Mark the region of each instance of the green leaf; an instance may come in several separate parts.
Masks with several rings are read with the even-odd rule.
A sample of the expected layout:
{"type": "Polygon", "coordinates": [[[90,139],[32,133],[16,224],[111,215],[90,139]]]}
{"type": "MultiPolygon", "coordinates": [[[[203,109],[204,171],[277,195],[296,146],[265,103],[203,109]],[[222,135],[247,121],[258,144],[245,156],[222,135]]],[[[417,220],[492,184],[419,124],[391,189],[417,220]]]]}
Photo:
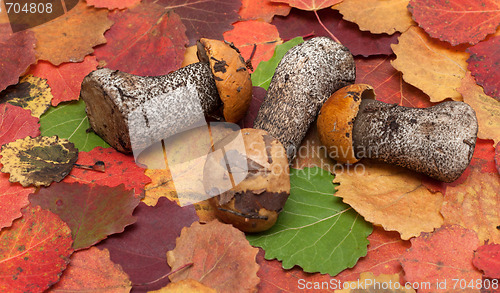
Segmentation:
{"type": "Polygon", "coordinates": [[[267,61],[260,62],[258,66],[251,76],[252,84],[254,86],[258,86],[263,88],[268,89],[270,82],[279,63],[287,51],[293,47],[299,44],[304,42],[303,37],[297,37],[277,46],[276,47],[273,56],[267,61]]]}
{"type": "Polygon", "coordinates": [[[62,103],[56,107],[52,107],[40,117],[40,131],[43,136],[51,136],[56,135],[61,138],[65,138],[74,143],[76,148],[77,148],[81,151],[87,152],[98,146],[105,147],[105,148],[110,147],[108,144],[92,131],[87,132],[90,126],[85,110],[85,104],[83,100],[79,100],[79,101],[67,103],[62,103]]]}
{"type": "Polygon", "coordinates": [[[305,272],[319,272],[323,274],[327,273],[333,276],[347,268],[353,267],[359,258],[366,255],[368,242],[367,237],[372,231],[372,226],[349,206],[343,203],[342,199],[334,196],[333,176],[328,171],[315,167],[316,168],[291,169],[291,193],[276,223],[270,230],[257,234],[246,235],[251,245],[261,247],[265,250],[265,259],[279,259],[284,269],[289,269],[296,265],[302,267],[305,272]]]}

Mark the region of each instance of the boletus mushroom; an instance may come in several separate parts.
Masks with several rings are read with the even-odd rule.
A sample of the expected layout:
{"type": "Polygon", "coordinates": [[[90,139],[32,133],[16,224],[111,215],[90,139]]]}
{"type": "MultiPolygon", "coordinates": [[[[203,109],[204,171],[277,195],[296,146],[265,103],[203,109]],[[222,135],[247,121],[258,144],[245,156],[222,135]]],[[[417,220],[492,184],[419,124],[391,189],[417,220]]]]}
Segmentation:
{"type": "Polygon", "coordinates": [[[375,100],[375,93],[371,86],[364,84],[355,84],[344,87],[333,94],[325,103],[321,109],[317,122],[320,140],[327,148],[329,155],[338,162],[353,164],[364,158],[369,158],[404,167],[427,175],[440,181],[451,182],[457,179],[464,172],[471,160],[474,150],[477,136],[478,126],[477,119],[474,111],[468,104],[461,102],[449,101],[427,108],[411,108],[385,103],[375,100]]]}
{"type": "Polygon", "coordinates": [[[206,114],[211,116],[221,111],[226,122],[237,122],[243,117],[249,107],[252,87],[249,73],[241,56],[234,46],[219,40],[201,39],[198,48],[201,61],[179,69],[167,75],[143,77],[105,68],[96,70],[87,75],[82,82],[80,97],[86,102],[86,111],[92,129],[115,149],[125,153],[132,153],[132,148],[143,149],[156,142],[203,122],[206,114]]]}
{"type": "Polygon", "coordinates": [[[241,129],[244,146],[236,147],[228,147],[230,138],[226,138],[214,143],[214,150],[222,149],[222,152],[212,152],[205,164],[204,175],[204,182],[206,193],[214,195],[209,201],[214,208],[216,217],[223,222],[228,223],[245,232],[258,232],[266,230],[274,225],[290,193],[289,167],[285,149],[279,141],[271,136],[264,130],[252,129],[241,129]],[[221,186],[234,186],[226,191],[219,190],[221,186]]]}

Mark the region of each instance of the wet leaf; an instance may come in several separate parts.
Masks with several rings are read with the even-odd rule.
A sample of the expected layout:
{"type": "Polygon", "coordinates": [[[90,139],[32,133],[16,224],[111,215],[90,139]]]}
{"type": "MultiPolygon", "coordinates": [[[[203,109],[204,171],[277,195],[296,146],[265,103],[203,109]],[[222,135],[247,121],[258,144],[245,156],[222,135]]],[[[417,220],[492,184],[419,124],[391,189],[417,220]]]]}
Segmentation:
{"type": "Polygon", "coordinates": [[[76,252],[71,257],[71,261],[59,282],[52,286],[48,292],[52,293],[63,292],[85,292],[90,290],[94,292],[125,293],[130,291],[132,287],[130,281],[119,265],[113,263],[110,259],[109,253],[106,249],[100,250],[92,246],[90,249],[76,252]]]}
{"type": "Polygon", "coordinates": [[[266,259],[277,259],[281,261],[284,269],[289,269],[296,265],[300,266],[305,272],[318,272],[334,276],[346,268],[353,267],[359,258],[366,255],[368,242],[366,238],[372,231],[370,224],[364,221],[360,215],[347,205],[342,203],[340,198],[334,196],[333,175],[323,169],[317,168],[290,169],[291,190],[290,195],[276,223],[270,230],[257,234],[246,235],[250,242],[254,246],[262,247],[266,252],[266,259]]]}
{"type": "Polygon", "coordinates": [[[145,169],[141,168],[136,164],[133,156],[125,155],[111,148],[96,147],[91,152],[79,152],[77,164],[84,165],[93,165],[99,162],[104,162],[105,172],[95,172],[97,171],[78,168],[73,168],[70,174],[63,181],[69,183],[76,182],[84,184],[97,184],[97,185],[113,187],[123,184],[126,189],[134,189],[135,197],[142,198],[144,191],[144,185],[152,180],[144,174],[145,169]]]}
{"type": "Polygon", "coordinates": [[[283,57],[287,51],[296,45],[301,43],[304,41],[300,36],[291,40],[280,45],[276,46],[272,57],[268,61],[264,61],[260,62],[255,71],[251,76],[253,86],[258,86],[263,88],[267,90],[269,86],[271,80],[276,68],[283,57]]]}
{"type": "Polygon", "coordinates": [[[0,103],[8,103],[31,111],[31,115],[35,117],[40,117],[50,107],[50,103],[53,97],[51,93],[51,90],[47,84],[45,79],[38,78],[31,75],[27,75],[22,77],[18,84],[10,86],[5,90],[0,93],[0,103]]]}
{"type": "Polygon", "coordinates": [[[261,279],[256,276],[260,266],[254,261],[259,249],[251,247],[243,233],[231,225],[214,220],[206,224],[194,223],[188,228],[183,228],[180,236],[176,241],[176,248],[167,253],[168,264],[175,270],[189,263],[194,264],[169,276],[170,280],[174,282],[186,279],[193,279],[220,292],[254,292],[261,279]]]}
{"type": "Polygon", "coordinates": [[[446,292],[479,292],[479,289],[472,289],[466,286],[462,289],[458,286],[452,286],[456,283],[453,279],[458,280],[467,284],[471,282],[475,285],[476,280],[481,279],[481,273],[472,265],[473,253],[475,249],[479,246],[479,241],[474,231],[468,230],[459,226],[451,226],[447,225],[440,228],[431,233],[424,233],[420,236],[411,240],[412,247],[400,259],[402,265],[405,272],[405,277],[408,282],[429,282],[428,288],[421,287],[417,292],[438,292],[437,288],[443,288],[442,282],[446,282],[446,292]],[[436,282],[440,281],[441,285],[436,282]]]}
{"type": "Polygon", "coordinates": [[[342,293],[408,293],[414,293],[416,292],[412,287],[407,288],[404,284],[399,283],[400,276],[397,274],[389,275],[387,274],[375,275],[371,272],[365,272],[360,274],[360,277],[358,281],[350,282],[344,286],[349,287],[335,292],[342,293]]]}
{"type": "MultiPolygon", "coordinates": [[[[343,45],[347,47],[353,55],[369,56],[374,55],[389,55],[393,54],[390,45],[397,42],[399,32],[390,36],[386,34],[374,34],[364,31],[360,31],[357,25],[351,22],[342,19],[342,15],[336,10],[325,9],[317,12],[318,15],[325,27],[335,35],[343,45]]],[[[285,40],[291,39],[297,36],[302,36],[305,38],[317,36],[323,36],[330,37],[329,33],[321,26],[313,12],[300,10],[296,9],[292,9],[290,14],[286,17],[275,17],[272,23],[277,27],[281,38],[285,40]]]]}
{"type": "Polygon", "coordinates": [[[500,100],[496,100],[491,97],[486,95],[481,87],[477,85],[470,72],[467,72],[467,74],[463,80],[461,86],[456,90],[462,94],[464,101],[472,107],[476,113],[479,128],[478,131],[478,137],[482,139],[493,139],[497,144],[500,140],[500,100]]]}
{"type": "Polygon", "coordinates": [[[30,185],[39,186],[47,186],[54,182],[58,182],[68,175],[72,168],[78,157],[78,151],[71,142],[64,139],[60,139],[56,136],[50,137],[39,136],[34,138],[28,137],[3,145],[0,154],[2,157],[0,163],[3,164],[2,172],[10,174],[9,182],[18,182],[25,187],[30,185]]]}
{"type": "Polygon", "coordinates": [[[397,32],[405,32],[410,26],[414,25],[411,15],[407,9],[407,7],[409,0],[392,0],[388,1],[372,0],[343,0],[342,2],[334,7],[332,8],[339,10],[344,19],[358,24],[360,30],[367,31],[377,34],[385,33],[390,34],[397,32]]]}
{"type": "Polygon", "coordinates": [[[32,64],[36,62],[34,47],[35,49],[36,40],[33,33],[29,31],[23,31],[10,35],[8,38],[0,39],[0,69],[1,67],[0,76],[0,92],[7,88],[7,86],[18,83],[20,77],[29,67],[32,64]]]}
{"type": "MultiPolygon", "coordinates": [[[[247,21],[241,21],[234,24],[233,30],[224,33],[224,39],[229,42],[232,42],[240,51],[243,58],[247,60],[252,56],[251,63],[253,68],[257,68],[258,64],[262,61],[268,60],[273,56],[273,52],[276,46],[281,44],[282,42],[277,29],[274,25],[265,22],[253,20],[249,20],[247,21]],[[255,47],[255,52],[253,56],[252,53],[255,47]]],[[[251,73],[254,70],[250,70],[251,73]]]]}
{"type": "Polygon", "coordinates": [[[85,56],[93,52],[93,47],[100,44],[106,43],[103,33],[110,28],[113,22],[107,18],[108,11],[103,9],[99,10],[94,8],[88,7],[84,1],[80,1],[72,10],[52,21],[31,29],[35,34],[37,42],[36,52],[39,59],[48,61],[56,66],[64,62],[79,62],[83,61],[85,56]]]}
{"type": "Polygon", "coordinates": [[[447,98],[460,101],[462,96],[455,90],[460,86],[461,80],[465,75],[467,66],[466,62],[468,54],[458,49],[452,47],[443,42],[438,41],[427,36],[424,31],[416,27],[411,27],[399,37],[399,43],[391,46],[398,57],[391,63],[395,68],[403,73],[403,79],[421,90],[430,96],[431,102],[440,102],[447,98]]]}
{"type": "Polygon", "coordinates": [[[242,20],[254,20],[261,19],[266,22],[271,22],[275,15],[286,16],[290,11],[291,7],[287,4],[272,2],[269,0],[242,0],[242,5],[239,11],[239,14],[242,20]]]}
{"type": "Polygon", "coordinates": [[[0,292],[41,292],[59,280],[60,275],[67,265],[72,251],[71,246],[72,242],[70,229],[61,219],[49,211],[43,210],[39,207],[29,207],[23,210],[23,217],[15,221],[11,227],[0,230],[0,292]]]}
{"type": "Polygon", "coordinates": [[[477,169],[473,168],[470,173],[462,184],[447,187],[441,212],[445,220],[445,223],[452,224],[457,224],[475,231],[482,242],[488,240],[496,243],[500,243],[500,234],[497,227],[500,223],[500,211],[498,208],[500,205],[500,182],[498,174],[481,172],[477,169]]]}
{"type": "Polygon", "coordinates": [[[108,144],[91,130],[85,110],[85,103],[83,100],[58,105],[57,107],[51,107],[40,119],[40,131],[43,136],[51,136],[55,135],[69,140],[81,151],[90,151],[94,148],[100,146],[105,148],[110,147],[108,144]]]}
{"type": "Polygon", "coordinates": [[[401,234],[401,238],[406,240],[418,235],[422,232],[429,232],[443,224],[443,219],[439,212],[443,201],[443,195],[439,193],[431,193],[422,183],[422,175],[403,168],[386,164],[364,161],[361,168],[355,173],[356,169],[337,174],[334,183],[341,183],[337,188],[336,196],[341,197],[345,203],[350,205],[368,221],[376,225],[380,225],[387,231],[397,231],[401,234]]]}
{"type": "Polygon", "coordinates": [[[152,282],[151,284],[138,287],[142,292],[150,290],[157,290],[169,283],[169,279],[164,276],[171,271],[167,263],[166,255],[167,251],[175,248],[175,240],[180,234],[182,228],[189,225],[198,220],[193,207],[189,206],[181,208],[174,202],[170,201],[165,198],[160,198],[155,207],[150,207],[141,202],[132,214],[138,219],[134,224],[126,228],[124,233],[112,235],[96,246],[101,249],[105,248],[109,250],[111,259],[114,263],[119,264],[130,279],[134,285],[152,282]]]}
{"type": "Polygon", "coordinates": [[[87,0],[87,5],[96,7],[97,8],[106,8],[110,10],[117,9],[122,9],[129,8],[133,7],[141,2],[141,0],[87,0]]]}
{"type": "Polygon", "coordinates": [[[120,70],[129,73],[142,76],[166,74],[179,68],[181,64],[187,41],[185,33],[185,27],[178,15],[174,12],[165,10],[162,6],[153,3],[149,4],[141,4],[124,12],[118,11],[112,12],[109,17],[114,23],[113,27],[105,34],[108,44],[96,48],[95,55],[100,62],[104,62],[107,68],[120,70]]]}
{"type": "Polygon", "coordinates": [[[498,70],[498,65],[500,62],[500,34],[487,40],[467,49],[467,50],[471,55],[467,61],[469,65],[468,68],[472,73],[479,85],[483,87],[486,94],[493,97],[498,101],[500,101],[500,74],[498,70]]]}
{"type": "Polygon", "coordinates": [[[341,0],[271,0],[274,2],[286,3],[290,5],[292,7],[298,8],[298,9],[311,11],[318,10],[325,8],[330,7],[343,1],[341,0]]]}
{"type": "Polygon", "coordinates": [[[186,34],[189,40],[189,45],[195,45],[197,40],[201,38],[215,39],[222,40],[222,36],[223,32],[231,30],[232,26],[231,24],[239,20],[238,12],[241,6],[241,2],[232,0],[146,0],[142,1],[148,3],[152,2],[164,6],[167,11],[172,10],[179,15],[183,23],[186,27],[186,34]]]}
{"type": "Polygon", "coordinates": [[[137,219],[131,215],[133,211],[139,203],[139,199],[135,198],[132,190],[126,190],[122,184],[116,187],[99,186],[94,184],[85,185],[77,183],[66,183],[62,182],[53,185],[49,188],[42,188],[36,194],[30,195],[30,202],[34,205],[39,205],[43,208],[51,211],[59,216],[62,220],[66,222],[71,229],[72,235],[74,241],[73,246],[75,250],[87,248],[97,243],[109,235],[122,232],[126,226],[133,224],[137,219]]]}
{"type": "Polygon", "coordinates": [[[484,39],[487,35],[495,32],[500,23],[500,2],[493,0],[468,0],[458,1],[436,0],[411,0],[408,8],[412,14],[415,21],[432,37],[451,43],[453,46],[464,43],[475,44],[484,39]]]}
{"type": "Polygon", "coordinates": [[[56,67],[48,62],[41,61],[35,66],[31,68],[30,73],[35,76],[46,79],[49,86],[50,86],[53,97],[52,102],[52,106],[56,106],[60,103],[79,99],[80,89],[83,78],[89,73],[97,68],[97,62],[95,56],[86,56],[83,62],[77,63],[64,63],[56,67]]]}
{"type": "Polygon", "coordinates": [[[500,244],[486,244],[481,246],[474,252],[474,256],[473,263],[475,267],[483,271],[485,277],[491,278],[495,278],[500,279],[500,244]]]}
{"type": "Polygon", "coordinates": [[[407,107],[420,108],[430,107],[434,104],[429,101],[429,97],[425,93],[404,81],[401,73],[392,67],[390,62],[395,59],[393,57],[386,56],[382,57],[360,58],[355,58],[356,66],[356,83],[370,84],[376,93],[376,99],[383,102],[407,107]]]}

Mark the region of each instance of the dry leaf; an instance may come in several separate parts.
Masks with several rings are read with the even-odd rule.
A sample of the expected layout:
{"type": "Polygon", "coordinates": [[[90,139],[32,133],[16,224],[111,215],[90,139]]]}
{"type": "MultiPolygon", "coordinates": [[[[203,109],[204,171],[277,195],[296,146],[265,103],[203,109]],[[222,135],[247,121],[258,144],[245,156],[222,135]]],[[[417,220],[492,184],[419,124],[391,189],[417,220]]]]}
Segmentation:
{"type": "Polygon", "coordinates": [[[493,139],[497,144],[500,140],[500,101],[496,100],[491,97],[486,95],[482,87],[477,85],[470,72],[467,72],[466,78],[462,79],[462,85],[456,90],[462,94],[464,101],[468,104],[475,110],[478,121],[478,137],[482,139],[493,139]]]}
{"type": "Polygon", "coordinates": [[[87,5],[96,7],[97,8],[106,8],[110,10],[117,9],[121,9],[130,8],[140,3],[142,1],[140,0],[87,0],[87,5]]]}
{"type": "Polygon", "coordinates": [[[401,238],[406,240],[412,237],[417,236],[422,232],[429,232],[443,224],[443,219],[439,212],[443,199],[442,193],[431,193],[422,183],[421,175],[406,169],[382,163],[369,162],[365,160],[356,166],[364,166],[364,173],[362,168],[356,168],[347,172],[337,173],[333,183],[340,183],[336,196],[342,197],[344,202],[350,205],[368,221],[376,225],[380,225],[386,230],[397,231],[401,234],[401,238]]]}
{"type": "Polygon", "coordinates": [[[286,3],[293,7],[303,10],[312,11],[314,11],[333,6],[333,5],[337,4],[343,0],[272,0],[273,2],[286,3]]]}
{"type": "Polygon", "coordinates": [[[392,34],[397,31],[402,32],[406,31],[414,23],[408,10],[407,7],[409,0],[344,0],[339,4],[334,6],[333,9],[337,9],[342,14],[344,19],[356,23],[362,31],[369,31],[375,34],[379,34],[383,33],[392,34]]]}
{"type": "Polygon", "coordinates": [[[103,9],[99,10],[94,8],[88,7],[85,1],[80,1],[77,6],[67,13],[53,21],[44,24],[31,29],[35,34],[37,41],[36,53],[39,59],[46,60],[57,66],[64,62],[78,62],[83,61],[85,56],[93,52],[93,47],[100,44],[106,43],[103,33],[110,28],[113,22],[107,18],[108,11],[103,9]]]}
{"type": "Polygon", "coordinates": [[[289,14],[291,8],[289,5],[282,3],[277,3],[270,0],[242,0],[242,5],[239,11],[239,14],[242,20],[261,19],[266,22],[271,22],[275,15],[286,16],[289,14]]]}
{"type": "Polygon", "coordinates": [[[256,262],[257,248],[253,248],[246,239],[244,233],[228,224],[223,224],[215,220],[203,225],[197,222],[193,223],[190,228],[183,228],[180,236],[176,241],[176,248],[167,253],[167,260],[173,271],[189,263],[193,263],[193,265],[169,276],[170,280],[174,282],[186,279],[193,279],[220,292],[254,292],[260,280],[257,276],[259,266],[256,262]]]}
{"type": "Polygon", "coordinates": [[[365,272],[360,274],[360,280],[352,282],[348,282],[347,289],[337,290],[334,292],[341,293],[415,293],[416,291],[409,286],[404,286],[407,284],[399,284],[399,278],[400,278],[399,274],[395,274],[389,275],[383,274],[376,276],[371,272],[365,272]]]}
{"type": "Polygon", "coordinates": [[[50,106],[51,101],[53,97],[51,90],[47,84],[47,80],[30,75],[27,75],[22,78],[18,84],[10,86],[5,90],[0,93],[0,97],[1,103],[6,102],[11,104],[31,111],[31,115],[38,118],[47,111],[50,106]]]}
{"type": "Polygon", "coordinates": [[[185,279],[177,282],[171,283],[165,287],[161,289],[152,291],[148,291],[148,293],[182,293],[186,292],[195,293],[216,293],[215,290],[195,280],[191,279],[185,279]]]}
{"type": "Polygon", "coordinates": [[[457,101],[461,101],[462,97],[456,90],[460,85],[462,79],[465,75],[467,67],[466,61],[469,55],[463,51],[452,47],[447,43],[432,39],[420,28],[413,26],[405,32],[399,37],[399,43],[395,45],[391,45],[395,54],[397,55],[397,59],[391,62],[394,67],[403,73],[403,79],[421,90],[430,96],[431,102],[438,102],[450,98],[457,101]]]}
{"type": "MultiPolygon", "coordinates": [[[[4,40],[5,36],[0,36],[0,91],[2,91],[10,85],[17,83],[20,75],[22,75],[28,69],[30,65],[36,62],[35,53],[35,45],[36,41],[33,33],[29,31],[24,31],[9,35],[9,37],[4,40]]],[[[1,9],[1,2],[0,4],[0,11],[1,9]]]]}
{"type": "Polygon", "coordinates": [[[446,223],[453,224],[457,224],[475,231],[482,242],[488,240],[495,243],[500,243],[500,233],[497,227],[500,223],[500,174],[481,172],[477,169],[473,168],[470,174],[462,184],[454,186],[447,187],[441,212],[446,223]]]}

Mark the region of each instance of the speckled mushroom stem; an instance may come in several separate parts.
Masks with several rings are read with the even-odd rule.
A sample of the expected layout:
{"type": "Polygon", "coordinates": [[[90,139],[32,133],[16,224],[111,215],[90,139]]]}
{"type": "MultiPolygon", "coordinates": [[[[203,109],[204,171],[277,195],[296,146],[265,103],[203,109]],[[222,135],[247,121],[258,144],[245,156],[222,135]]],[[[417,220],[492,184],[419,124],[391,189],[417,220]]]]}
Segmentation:
{"type": "Polygon", "coordinates": [[[311,123],[315,120],[322,105],[335,91],[355,81],[355,65],[353,57],[346,47],[326,37],[316,37],[294,47],[287,52],[277,67],[266,95],[254,123],[254,128],[267,130],[271,136],[278,139],[286,149],[288,160],[291,163],[296,154],[297,150],[311,123]]]}
{"type": "Polygon", "coordinates": [[[353,125],[353,146],[357,158],[371,158],[408,168],[445,182],[451,182],[457,179],[467,167],[472,157],[475,146],[478,128],[477,119],[474,111],[467,103],[450,101],[428,108],[411,108],[388,104],[379,101],[368,99],[363,99],[353,125]]]}

